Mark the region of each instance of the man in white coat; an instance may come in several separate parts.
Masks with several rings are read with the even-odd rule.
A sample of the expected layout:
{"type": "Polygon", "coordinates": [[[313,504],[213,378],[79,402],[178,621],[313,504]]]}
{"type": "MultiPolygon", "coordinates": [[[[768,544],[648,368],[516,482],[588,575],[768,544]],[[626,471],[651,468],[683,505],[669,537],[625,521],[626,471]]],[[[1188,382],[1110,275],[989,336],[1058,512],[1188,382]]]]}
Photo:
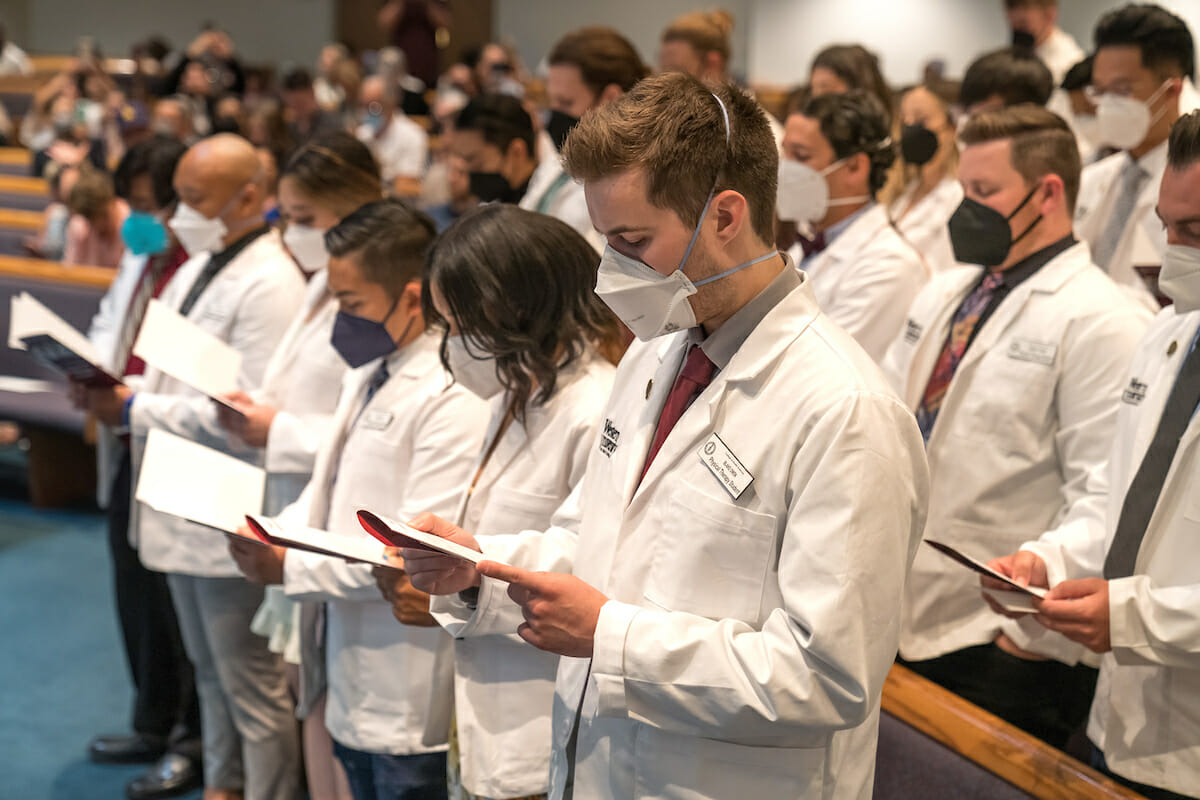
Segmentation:
{"type": "Polygon", "coordinates": [[[846,95],[829,94],[811,99],[802,110],[787,117],[778,187],[778,214],[783,219],[796,221],[802,232],[788,254],[807,275],[820,308],[827,317],[850,333],[874,360],[880,361],[903,323],[904,313],[931,272],[919,252],[902,236],[890,220],[886,206],[874,202],[896,158],[896,147],[890,135],[888,116],[876,100],[863,92],[846,95]]]}
{"type": "MultiPolygon", "coordinates": [[[[883,367],[915,414],[925,439],[932,478],[927,536],[986,561],[1063,521],[1086,514],[1098,501],[1095,479],[1110,440],[1122,386],[1123,369],[1150,317],[1091,262],[1087,247],[1072,235],[1072,211],[1080,175],[1078,148],[1067,124],[1049,111],[1027,105],[972,116],[958,138],[964,146],[958,174],[966,197],[948,224],[958,260],[969,264],[939,275],[915,300],[903,332],[889,350],[883,367]]],[[[982,601],[972,574],[930,547],[916,555],[905,595],[899,652],[911,668],[1061,749],[1084,718],[1096,671],[1026,654],[1000,633],[1000,621],[982,601]]]]}
{"type": "MultiPolygon", "coordinates": [[[[584,183],[593,222],[608,240],[596,291],[639,337],[620,365],[581,487],[556,515],[562,526],[487,539],[482,548],[491,560],[478,567],[406,548],[406,565],[416,585],[449,596],[440,602],[474,604],[480,633],[508,626],[534,645],[562,655],[554,707],[550,797],[607,798],[870,797],[880,694],[896,646],[897,612],[906,571],[923,525],[927,477],[916,425],[863,349],[819,311],[808,279],[772,248],[777,152],[766,118],[755,102],[728,83],[711,88],[684,74],[665,74],[646,79],[625,96],[586,115],[563,148],[568,172],[584,183]]],[[[424,515],[413,523],[478,548],[474,536],[424,515]]]]}
{"type": "MultiPolygon", "coordinates": [[[[129,534],[145,567],[166,573],[186,650],[194,668],[203,726],[205,785],[212,798],[243,795],[249,800],[292,800],[298,788],[298,737],[282,659],[268,650],[266,640],[250,632],[249,624],[262,601],[263,589],[243,581],[221,537],[210,528],[134,503],[129,534]]],[[[163,292],[162,302],[243,355],[241,380],[247,389],[258,385],[271,354],[303,299],[305,281],[278,238],[264,223],[261,172],[253,147],[239,136],[217,135],[194,145],[181,160],[173,180],[181,203],[169,224],[186,250],[194,255],[179,270],[163,292]]],[[[213,401],[151,366],[135,390],[124,386],[93,393],[91,401],[99,419],[109,425],[125,424],[130,429],[134,477],[150,430],[163,429],[248,460],[260,456],[232,440],[219,425],[213,401]]]]}
{"type": "Polygon", "coordinates": [[[1175,303],[1161,312],[1143,338],[1123,378],[1126,382],[1106,471],[1097,476],[1105,490],[1090,514],[1067,522],[990,565],[1024,584],[1051,588],[1035,615],[1021,618],[1020,627],[1041,638],[1063,636],[1101,656],[1100,676],[1088,726],[1094,765],[1150,798],[1196,798],[1200,779],[1200,569],[1195,554],[1200,524],[1200,420],[1194,415],[1200,396],[1200,223],[1200,112],[1192,112],[1174,125],[1156,208],[1169,237],[1159,284],[1175,303]]]}
{"type": "Polygon", "coordinates": [[[649,72],[633,45],[616,31],[608,27],[592,26],[570,32],[556,43],[547,57],[546,91],[550,116],[545,127],[554,149],[539,153],[539,163],[531,178],[529,188],[520,203],[521,207],[556,217],[570,225],[599,250],[603,248],[603,242],[591,224],[582,187],[564,172],[559,154],[568,134],[587,110],[616,99],[628,91],[649,72]]]}
{"type": "Polygon", "coordinates": [[[1013,34],[1013,45],[1021,45],[1023,38],[1031,44],[1036,55],[1051,72],[1055,85],[1061,83],[1069,69],[1085,57],[1085,53],[1073,37],[1058,27],[1058,0],[1004,0],[1005,17],[1013,34]]]}
{"type": "MultiPolygon", "coordinates": [[[[282,524],[316,528],[334,536],[366,538],[355,513],[364,508],[391,518],[405,519],[428,507],[452,515],[482,443],[488,420],[487,403],[450,379],[439,358],[439,336],[426,333],[421,308],[420,274],[423,254],[436,233],[432,220],[394,200],[373,202],[351,213],[327,233],[329,285],[341,307],[331,341],[352,369],[346,377],[331,433],[317,457],[312,479],[299,498],[276,518],[282,524]]],[[[453,694],[452,640],[428,615],[428,598],[424,596],[425,627],[397,624],[390,605],[380,595],[370,566],[316,554],[238,542],[230,547],[245,575],[259,583],[281,583],[290,598],[325,603],[324,640],[328,686],[325,722],[356,798],[398,799],[446,797],[446,749],[453,694]]]]}
{"type": "Polygon", "coordinates": [[[1081,240],[1090,245],[1095,263],[1151,310],[1159,307],[1135,268],[1159,266],[1167,242],[1154,210],[1158,188],[1166,163],[1167,138],[1172,124],[1186,108],[1181,108],[1181,97],[1194,73],[1194,40],[1184,20],[1155,5],[1128,5],[1105,14],[1095,28],[1095,54],[1092,69],[1092,94],[1097,107],[1097,145],[1117,148],[1121,151],[1088,166],[1083,172],[1074,226],[1081,240]]]}

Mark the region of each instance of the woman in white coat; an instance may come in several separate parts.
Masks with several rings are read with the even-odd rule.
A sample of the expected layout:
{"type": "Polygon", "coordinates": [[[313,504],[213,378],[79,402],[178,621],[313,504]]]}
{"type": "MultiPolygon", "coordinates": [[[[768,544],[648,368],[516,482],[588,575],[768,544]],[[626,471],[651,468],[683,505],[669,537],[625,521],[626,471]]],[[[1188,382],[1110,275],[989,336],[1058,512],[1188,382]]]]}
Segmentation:
{"type": "MultiPolygon", "coordinates": [[[[330,343],[338,304],[327,286],[327,256],[322,235],[350,212],[382,197],[379,169],[368,148],[348,133],[339,132],[316,137],[293,154],[280,177],[278,195],[283,219],[287,225],[283,241],[309,280],[305,301],[269,361],[261,387],[253,392],[230,395],[244,414],[222,411],[221,423],[251,446],[265,448],[266,484],[263,513],[274,516],[297,499],[311,477],[317,452],[332,424],[346,365],[330,343]]],[[[323,697],[301,697],[308,786],[314,800],[349,796],[349,788],[332,753],[332,744],[323,726],[323,697]]],[[[297,666],[301,659],[299,628],[301,609],[276,586],[270,586],[251,629],[270,639],[271,650],[282,653],[290,664],[293,689],[299,685],[297,666]]]]}
{"type": "Polygon", "coordinates": [[[905,93],[900,102],[900,156],[888,183],[880,193],[880,202],[887,206],[889,217],[902,235],[919,252],[934,274],[956,265],[949,237],[948,220],[962,200],[963,193],[957,178],[958,153],[955,127],[946,101],[929,88],[919,85],[905,93]]]}
{"type": "MultiPolygon", "coordinates": [[[[486,441],[458,507],[457,523],[485,536],[548,528],[552,514],[580,482],[613,380],[614,368],[600,355],[619,340],[617,320],[593,293],[598,257],[584,238],[559,219],[495,203],[468,214],[443,234],[428,256],[423,292],[426,318],[443,331],[441,359],[456,381],[492,404],[486,441]]],[[[452,789],[460,785],[463,797],[500,799],[544,795],[548,788],[552,706],[558,657],[531,647],[514,634],[472,637],[457,617],[434,615],[455,638],[455,703],[459,757],[450,764],[452,789]]],[[[408,578],[399,570],[377,569],[378,584],[401,621],[407,621],[403,594],[396,591],[408,578]]]]}

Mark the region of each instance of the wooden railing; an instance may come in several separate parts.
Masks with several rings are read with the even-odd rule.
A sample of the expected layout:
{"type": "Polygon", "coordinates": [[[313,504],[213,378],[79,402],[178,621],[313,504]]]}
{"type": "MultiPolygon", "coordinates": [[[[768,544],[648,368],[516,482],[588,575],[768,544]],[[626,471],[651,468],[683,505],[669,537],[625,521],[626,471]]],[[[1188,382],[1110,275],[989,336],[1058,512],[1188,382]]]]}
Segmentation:
{"type": "Polygon", "coordinates": [[[115,274],[115,270],[96,266],[68,265],[62,263],[22,257],[0,255],[0,275],[22,277],[36,280],[103,289],[109,286],[115,274]]]}
{"type": "Polygon", "coordinates": [[[1139,800],[1142,796],[1123,787],[1073,758],[897,664],[891,670],[883,691],[882,702],[883,710],[1020,789],[1042,800],[1139,800]]]}

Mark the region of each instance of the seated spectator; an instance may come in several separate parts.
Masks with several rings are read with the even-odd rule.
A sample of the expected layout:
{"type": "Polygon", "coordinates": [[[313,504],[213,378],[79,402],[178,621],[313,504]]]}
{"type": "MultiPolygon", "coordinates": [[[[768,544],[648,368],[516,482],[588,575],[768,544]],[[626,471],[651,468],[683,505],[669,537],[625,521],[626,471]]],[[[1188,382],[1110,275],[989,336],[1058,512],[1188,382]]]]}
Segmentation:
{"type": "Polygon", "coordinates": [[[86,162],[98,170],[105,170],[107,166],[103,141],[90,139],[87,132],[87,124],[77,113],[78,107],[74,98],[68,93],[62,93],[52,102],[51,111],[53,122],[53,137],[44,149],[35,153],[32,163],[34,176],[44,175],[47,167],[51,162],[66,166],[80,166],[86,162]]]}
{"type": "Polygon", "coordinates": [[[214,133],[233,133],[245,136],[246,113],[241,98],[232,94],[227,94],[216,101],[213,108],[212,128],[214,133]]]}
{"type": "Polygon", "coordinates": [[[111,177],[106,173],[93,169],[83,169],[67,195],[67,206],[71,215],[67,226],[66,239],[62,260],[69,264],[82,264],[115,268],[119,266],[124,247],[120,230],[129,212],[128,203],[116,197],[111,177]]]}
{"type": "Polygon", "coordinates": [[[395,93],[397,105],[406,115],[427,116],[431,111],[425,99],[426,84],[408,71],[406,58],[403,51],[393,46],[379,50],[377,73],[395,93]]]}
{"type": "Polygon", "coordinates": [[[1013,35],[1013,46],[1029,46],[1051,72],[1055,83],[1061,82],[1071,67],[1083,59],[1084,53],[1074,38],[1058,27],[1058,0],[1003,0],[1006,18],[1013,35]]]}
{"type": "Polygon", "coordinates": [[[67,199],[79,176],[79,168],[52,163],[48,166],[45,178],[48,184],[51,202],[43,212],[43,223],[38,235],[27,240],[23,243],[27,252],[34,257],[55,261],[62,260],[67,238],[67,228],[71,213],[67,205],[67,199]]]}
{"type": "Polygon", "coordinates": [[[181,143],[187,145],[197,140],[193,118],[189,111],[187,102],[184,98],[176,97],[168,97],[156,102],[153,109],[151,127],[153,133],[172,138],[181,143]]]}
{"type": "Polygon", "coordinates": [[[519,203],[526,193],[538,163],[534,144],[535,138],[532,120],[520,101],[510,95],[490,93],[472,100],[457,116],[450,151],[462,158],[469,172],[470,191],[479,202],[496,202],[519,203]]]}
{"type": "Polygon", "coordinates": [[[349,59],[349,53],[344,44],[333,42],[322,47],[317,64],[317,73],[313,80],[313,90],[318,104],[323,110],[333,112],[342,111],[347,97],[336,79],[337,68],[342,61],[349,59]]]}
{"type": "Polygon", "coordinates": [[[928,268],[917,251],[892,226],[885,207],[875,202],[875,195],[883,186],[895,158],[895,148],[889,133],[886,112],[871,95],[857,91],[846,94],[828,94],[810,99],[801,111],[788,116],[785,126],[784,157],[779,169],[778,214],[782,219],[795,221],[806,234],[787,252],[806,274],[823,313],[853,336],[869,355],[878,362],[901,328],[907,308],[928,277],[928,268]]]}
{"type": "Polygon", "coordinates": [[[282,97],[289,129],[292,137],[298,144],[302,144],[315,135],[335,132],[344,128],[340,115],[323,110],[317,101],[310,72],[302,68],[295,68],[285,75],[282,81],[282,97]]]}
{"type": "Polygon", "coordinates": [[[189,45],[185,53],[167,74],[159,86],[157,94],[163,97],[180,93],[193,94],[205,97],[213,97],[228,93],[243,95],[246,90],[245,73],[236,55],[233,41],[227,33],[218,29],[210,28],[201,32],[189,45]],[[189,68],[192,63],[199,65],[187,79],[189,68]]]}
{"type": "Polygon", "coordinates": [[[494,41],[483,46],[473,58],[464,53],[464,59],[472,67],[475,89],[473,96],[484,93],[501,93],[520,98],[525,94],[516,54],[509,48],[494,41]]]}
{"type": "Polygon", "coordinates": [[[1183,91],[1195,71],[1195,46],[1191,31],[1181,18],[1156,5],[1131,4],[1107,13],[1098,21],[1094,34],[1095,52],[1092,71],[1092,98],[1097,107],[1098,142],[1120,150],[1084,169],[1075,221],[1080,238],[1090,245],[1095,263],[1152,309],[1158,306],[1134,267],[1160,265],[1167,244],[1165,231],[1154,210],[1165,166],[1171,125],[1180,117],[1183,91]]]}
{"type": "Polygon", "coordinates": [[[379,75],[369,77],[363,81],[358,101],[358,113],[359,125],[356,132],[359,139],[369,147],[379,164],[385,187],[398,196],[415,197],[420,195],[422,178],[426,172],[428,157],[428,137],[424,130],[397,108],[394,89],[379,75]]]}
{"type": "Polygon", "coordinates": [[[14,43],[8,39],[5,26],[0,22],[0,75],[31,75],[34,71],[32,62],[23,50],[14,43]]]}
{"type": "Polygon", "coordinates": [[[808,95],[812,97],[818,97],[827,94],[844,94],[855,90],[864,92],[875,98],[886,113],[889,126],[895,105],[892,93],[882,75],[878,55],[857,44],[837,44],[825,48],[816,55],[810,67],[808,95]]]}
{"type": "Polygon", "coordinates": [[[962,190],[957,178],[958,151],[955,140],[956,128],[950,113],[950,103],[927,86],[917,86],[904,93],[900,103],[900,156],[887,184],[881,192],[880,201],[887,206],[890,217],[902,234],[921,254],[934,273],[955,265],[947,224],[962,199],[962,190]]]}
{"type": "Polygon", "coordinates": [[[977,57],[967,68],[960,89],[959,104],[967,117],[984,110],[997,110],[1025,103],[1043,106],[1049,101],[1055,85],[1051,72],[1039,59],[1026,49],[1008,47],[977,57]]]}

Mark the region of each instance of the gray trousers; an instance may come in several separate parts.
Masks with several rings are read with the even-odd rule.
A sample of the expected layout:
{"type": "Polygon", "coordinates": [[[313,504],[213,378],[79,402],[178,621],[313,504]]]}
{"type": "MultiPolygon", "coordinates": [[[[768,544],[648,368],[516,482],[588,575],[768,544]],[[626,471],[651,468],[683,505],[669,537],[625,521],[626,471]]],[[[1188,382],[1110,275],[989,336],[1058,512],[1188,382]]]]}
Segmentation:
{"type": "Polygon", "coordinates": [[[205,787],[212,789],[242,791],[246,800],[296,800],[299,794],[301,762],[298,730],[282,657],[268,650],[267,639],[250,631],[250,624],[263,599],[264,589],[241,578],[215,578],[170,574],[168,580],[185,649],[194,669],[202,722],[205,787]]]}

